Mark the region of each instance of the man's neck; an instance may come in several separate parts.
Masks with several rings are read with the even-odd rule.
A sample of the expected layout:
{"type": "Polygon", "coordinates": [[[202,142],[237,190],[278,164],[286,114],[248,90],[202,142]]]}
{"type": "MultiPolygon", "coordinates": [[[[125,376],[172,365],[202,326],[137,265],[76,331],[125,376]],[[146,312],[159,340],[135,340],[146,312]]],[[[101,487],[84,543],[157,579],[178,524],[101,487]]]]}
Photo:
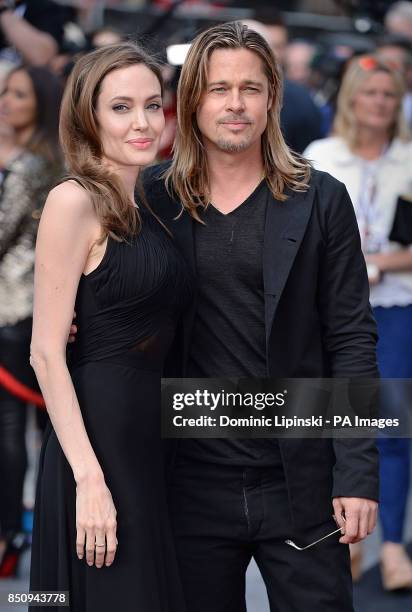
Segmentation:
{"type": "Polygon", "coordinates": [[[255,147],[241,152],[228,152],[215,149],[206,151],[209,173],[210,200],[222,212],[227,214],[236,208],[245,201],[254,190],[263,178],[263,162],[259,144],[259,148],[255,147]]]}

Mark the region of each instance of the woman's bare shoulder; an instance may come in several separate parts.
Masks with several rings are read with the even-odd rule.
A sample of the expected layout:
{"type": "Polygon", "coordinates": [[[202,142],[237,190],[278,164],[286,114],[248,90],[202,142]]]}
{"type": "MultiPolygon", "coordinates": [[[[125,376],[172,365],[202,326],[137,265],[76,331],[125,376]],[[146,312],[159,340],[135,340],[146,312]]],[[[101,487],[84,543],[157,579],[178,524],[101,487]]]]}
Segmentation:
{"type": "Polygon", "coordinates": [[[65,217],[77,217],[96,219],[94,208],[91,196],[79,183],[74,180],[70,179],[60,183],[49,192],[44,209],[43,213],[47,213],[52,210],[59,213],[65,217]]]}

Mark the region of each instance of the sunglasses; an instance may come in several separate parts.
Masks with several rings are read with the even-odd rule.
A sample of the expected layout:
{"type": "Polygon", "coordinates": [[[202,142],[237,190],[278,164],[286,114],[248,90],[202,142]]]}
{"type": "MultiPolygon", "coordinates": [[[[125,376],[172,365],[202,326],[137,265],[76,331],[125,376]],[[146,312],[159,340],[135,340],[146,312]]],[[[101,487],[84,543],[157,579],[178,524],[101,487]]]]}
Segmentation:
{"type": "MultiPolygon", "coordinates": [[[[286,540],[285,541],[286,544],[299,551],[303,551],[308,549],[328,538],[335,534],[339,532],[342,534],[344,530],[343,526],[333,531],[311,543],[305,546],[299,546],[291,540],[290,539],[286,540]]],[[[342,515],[342,519],[346,522],[346,518],[342,515]]]]}
{"type": "Polygon", "coordinates": [[[367,71],[371,71],[379,69],[384,69],[392,71],[399,71],[400,67],[397,62],[381,58],[377,58],[373,56],[369,56],[365,55],[357,59],[358,66],[360,66],[363,70],[367,71]]]}

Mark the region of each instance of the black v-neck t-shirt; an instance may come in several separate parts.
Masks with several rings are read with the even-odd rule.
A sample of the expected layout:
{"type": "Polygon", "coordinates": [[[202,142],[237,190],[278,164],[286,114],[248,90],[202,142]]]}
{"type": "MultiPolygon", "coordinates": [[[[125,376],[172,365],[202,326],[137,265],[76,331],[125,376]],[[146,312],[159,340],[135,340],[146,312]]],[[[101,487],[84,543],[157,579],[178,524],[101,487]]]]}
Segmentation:
{"type": "MultiPolygon", "coordinates": [[[[190,347],[187,376],[192,377],[231,377],[266,378],[266,355],[263,270],[263,244],[266,210],[270,193],[266,181],[262,180],[250,196],[232,212],[224,214],[211,204],[200,214],[204,225],[195,223],[195,248],[198,283],[197,307],[190,347]]],[[[197,439],[180,441],[180,453],[202,460],[239,465],[271,465],[278,462],[278,446],[275,440],[249,439],[197,439]]]]}
{"type": "Polygon", "coordinates": [[[189,356],[188,375],[192,377],[266,377],[263,275],[263,238],[268,192],[266,182],[262,181],[249,197],[229,214],[223,214],[211,204],[200,214],[204,225],[195,223],[195,251],[198,282],[198,300],[189,356]]]}

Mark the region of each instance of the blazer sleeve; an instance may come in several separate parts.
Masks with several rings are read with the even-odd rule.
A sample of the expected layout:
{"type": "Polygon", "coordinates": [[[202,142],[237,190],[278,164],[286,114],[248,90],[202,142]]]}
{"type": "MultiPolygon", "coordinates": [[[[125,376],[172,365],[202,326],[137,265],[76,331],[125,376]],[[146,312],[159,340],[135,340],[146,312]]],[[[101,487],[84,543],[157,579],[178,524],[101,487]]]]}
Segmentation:
{"type": "MultiPolygon", "coordinates": [[[[338,378],[375,378],[379,376],[376,358],[377,331],[369,301],[369,286],[365,263],[360,244],[360,240],[356,218],[350,198],[344,185],[326,174],[324,188],[319,190],[319,201],[323,203],[323,217],[325,252],[321,267],[319,294],[324,346],[327,353],[332,376],[338,378]]],[[[360,497],[378,500],[379,492],[379,472],[378,453],[374,439],[364,438],[360,439],[334,439],[333,443],[336,460],[333,472],[333,497],[360,497]]],[[[370,402],[376,401],[376,387],[370,385],[371,398],[362,393],[363,401],[370,402]]]]}

